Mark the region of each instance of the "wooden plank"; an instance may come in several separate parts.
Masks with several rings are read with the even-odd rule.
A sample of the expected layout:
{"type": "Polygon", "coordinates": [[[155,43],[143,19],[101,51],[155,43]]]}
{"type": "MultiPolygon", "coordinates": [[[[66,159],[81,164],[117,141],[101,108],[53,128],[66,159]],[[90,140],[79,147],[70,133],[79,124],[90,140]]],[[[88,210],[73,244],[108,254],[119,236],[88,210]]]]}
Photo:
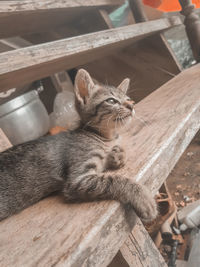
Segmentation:
{"type": "Polygon", "coordinates": [[[19,1],[1,1],[0,6],[0,17],[4,17],[8,15],[9,14],[18,14],[23,15],[24,13],[45,12],[49,12],[50,10],[59,11],[65,9],[83,8],[86,7],[98,7],[113,6],[117,6],[122,4],[125,2],[122,0],[80,0],[76,1],[72,0],[56,0],[58,1],[50,0],[37,1],[31,0],[21,0],[19,1]]]}
{"type": "Polygon", "coordinates": [[[20,1],[0,1],[0,38],[5,38],[23,34],[25,33],[38,32],[45,31],[70,22],[74,20],[84,16],[86,12],[90,11],[91,12],[99,8],[109,8],[123,4],[125,0],[81,0],[77,1],[69,0],[60,0],[56,1],[50,0],[37,1],[31,0],[24,0],[20,1]]]}
{"type": "MultiPolygon", "coordinates": [[[[38,32],[34,33],[22,34],[21,36],[27,40],[28,40],[33,44],[39,44],[53,41],[76,36],[86,34],[103,30],[107,29],[107,26],[105,22],[100,14],[98,9],[93,10],[85,12],[84,13],[77,16],[77,14],[73,15],[73,16],[72,20],[66,22],[66,21],[61,25],[50,27],[48,27],[47,31],[41,30],[38,32]]],[[[67,20],[69,20],[69,18],[67,15],[67,20]]]]}
{"type": "Polygon", "coordinates": [[[126,261],[122,255],[120,251],[120,249],[117,254],[115,256],[111,262],[107,267],[129,267],[128,263],[126,261]]]}
{"type": "Polygon", "coordinates": [[[11,147],[12,147],[12,145],[5,134],[4,133],[0,127],[0,152],[1,152],[11,147]]]}
{"type": "MultiPolygon", "coordinates": [[[[114,257],[118,257],[121,252],[121,262],[123,257],[125,261],[126,262],[123,262],[122,266],[126,267],[127,263],[131,267],[131,266],[144,267],[142,266],[156,267],[167,266],[163,258],[150,237],[148,233],[143,225],[139,219],[138,222],[129,236],[121,248],[120,247],[120,252],[114,257]]],[[[112,24],[109,19],[107,12],[103,10],[99,11],[106,22],[109,28],[112,28],[112,24]]]]}
{"type": "Polygon", "coordinates": [[[22,85],[27,83],[50,75],[65,69],[71,68],[84,63],[89,62],[106,54],[113,53],[116,49],[120,49],[132,43],[137,40],[149,35],[171,27],[175,25],[179,25],[181,22],[178,17],[174,17],[173,20],[165,19],[127,26],[121,28],[105,30],[105,31],[98,32],[48,43],[7,52],[0,54],[0,91],[6,90],[15,86],[22,85]]]}
{"type": "MultiPolygon", "coordinates": [[[[127,238],[135,222],[134,211],[125,211],[119,203],[114,201],[107,201],[79,204],[64,204],[60,197],[54,197],[47,198],[16,215],[5,220],[0,223],[0,266],[8,266],[71,266],[86,266],[90,267],[107,266],[127,238]],[[8,258],[8,250],[12,252],[8,258]]],[[[170,172],[200,127],[200,64],[184,71],[147,97],[135,106],[136,116],[130,128],[122,140],[127,152],[127,162],[126,167],[116,172],[118,175],[130,177],[131,180],[146,184],[149,188],[155,194],[170,172]],[[144,123],[137,119],[142,119],[144,123]]]]}
{"type": "Polygon", "coordinates": [[[121,253],[126,261],[130,267],[136,267],[134,266],[141,267],[147,266],[150,267],[167,267],[167,265],[162,256],[156,247],[140,220],[138,220],[138,221],[128,238],[120,249],[121,253]]]}
{"type": "MultiPolygon", "coordinates": [[[[112,84],[116,86],[127,76],[131,79],[131,85],[128,94],[137,102],[165,83],[180,72],[182,69],[173,52],[162,33],[160,33],[146,38],[133,45],[130,46],[112,56],[106,57],[82,66],[88,70],[94,78],[105,83],[112,84]]],[[[100,13],[106,22],[108,27],[112,29],[112,25],[106,11],[102,11],[100,13]]]]}
{"type": "Polygon", "coordinates": [[[171,79],[176,75],[180,73],[180,69],[179,66],[168,49],[163,43],[162,37],[158,34],[151,36],[146,38],[112,55],[99,59],[87,64],[81,66],[88,70],[94,78],[105,83],[111,84],[117,86],[125,77],[129,77],[131,80],[130,88],[127,94],[132,97],[137,102],[141,100],[149,94],[171,79]]]}
{"type": "MultiPolygon", "coordinates": [[[[63,72],[56,73],[50,76],[51,81],[47,81],[48,77],[42,81],[44,87],[46,84],[48,89],[41,92],[40,96],[42,99],[47,109],[47,110],[52,112],[53,100],[54,100],[56,91],[60,92],[64,90],[73,90],[73,85],[66,71],[61,71],[63,72]]],[[[4,47],[6,47],[8,51],[11,50],[25,47],[33,45],[32,43],[20,37],[11,37],[13,38],[1,39],[0,41],[0,45],[4,43],[4,47]]],[[[16,92],[12,94],[12,98],[17,96],[28,89],[27,86],[24,88],[16,88],[16,92]]],[[[2,101],[1,98],[1,92],[0,94],[0,105],[2,101]]],[[[9,100],[7,97],[4,101],[9,100]]],[[[0,51],[1,53],[1,49],[0,47],[0,51]]]]}

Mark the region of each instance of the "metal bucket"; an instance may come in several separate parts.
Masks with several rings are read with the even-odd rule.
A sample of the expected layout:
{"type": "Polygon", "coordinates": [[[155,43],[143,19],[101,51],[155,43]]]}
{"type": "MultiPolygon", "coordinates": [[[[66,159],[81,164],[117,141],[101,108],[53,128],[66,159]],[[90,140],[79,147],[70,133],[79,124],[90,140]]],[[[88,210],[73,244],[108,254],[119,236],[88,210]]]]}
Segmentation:
{"type": "Polygon", "coordinates": [[[14,145],[35,139],[47,133],[49,129],[49,117],[47,112],[43,104],[40,99],[36,90],[34,90],[17,97],[6,103],[0,106],[0,127],[4,132],[13,145],[14,145]]]}

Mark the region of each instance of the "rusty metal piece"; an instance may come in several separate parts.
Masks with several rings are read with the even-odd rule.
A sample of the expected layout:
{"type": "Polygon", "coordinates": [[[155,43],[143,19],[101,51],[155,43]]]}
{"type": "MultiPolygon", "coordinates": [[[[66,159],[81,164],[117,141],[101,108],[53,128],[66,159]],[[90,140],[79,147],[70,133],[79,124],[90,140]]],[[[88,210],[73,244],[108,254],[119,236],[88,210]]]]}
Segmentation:
{"type": "Polygon", "coordinates": [[[170,225],[176,213],[176,211],[177,209],[175,204],[167,187],[166,183],[164,183],[161,188],[159,194],[159,199],[157,199],[158,207],[160,214],[154,222],[150,224],[146,225],[147,230],[153,239],[154,238],[155,238],[162,225],[167,221],[169,220],[169,223],[170,225]]]}
{"type": "Polygon", "coordinates": [[[184,240],[181,234],[177,235],[174,235],[173,233],[172,238],[174,240],[176,240],[180,243],[178,244],[183,244],[184,242],[184,240]]]}
{"type": "Polygon", "coordinates": [[[172,239],[173,235],[172,230],[170,224],[168,220],[166,220],[162,225],[160,229],[162,234],[162,239],[168,241],[170,241],[172,239]]]}

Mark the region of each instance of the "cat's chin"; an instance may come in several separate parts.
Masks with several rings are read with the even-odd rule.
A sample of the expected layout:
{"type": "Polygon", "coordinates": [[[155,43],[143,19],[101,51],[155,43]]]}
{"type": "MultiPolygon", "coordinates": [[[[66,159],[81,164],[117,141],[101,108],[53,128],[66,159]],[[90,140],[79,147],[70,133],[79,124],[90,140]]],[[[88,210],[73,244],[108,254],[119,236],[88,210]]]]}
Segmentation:
{"type": "Polygon", "coordinates": [[[131,115],[126,117],[126,118],[123,119],[123,128],[121,123],[120,125],[119,123],[118,128],[117,132],[120,134],[123,134],[128,131],[129,131],[129,126],[130,128],[133,119],[133,115],[131,113],[131,115]]]}
{"type": "Polygon", "coordinates": [[[133,116],[134,115],[130,115],[130,116],[126,118],[126,123],[125,121],[126,125],[128,125],[132,122],[133,116]]]}

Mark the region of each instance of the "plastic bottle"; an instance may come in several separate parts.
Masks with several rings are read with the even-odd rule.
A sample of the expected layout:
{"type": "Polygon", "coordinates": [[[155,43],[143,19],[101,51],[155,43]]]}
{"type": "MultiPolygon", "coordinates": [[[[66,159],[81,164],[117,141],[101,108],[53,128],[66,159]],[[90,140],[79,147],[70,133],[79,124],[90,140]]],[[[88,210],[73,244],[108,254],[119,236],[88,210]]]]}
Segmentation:
{"type": "Polygon", "coordinates": [[[69,91],[64,91],[59,93],[58,93],[55,98],[54,103],[53,112],[50,117],[51,123],[51,127],[58,126],[68,129],[71,129],[69,130],[76,128],[77,125],[79,120],[79,116],[75,108],[74,93],[69,91]]]}
{"type": "Polygon", "coordinates": [[[184,231],[189,228],[194,228],[199,226],[200,224],[200,205],[197,206],[190,210],[184,218],[183,217],[182,224],[180,226],[180,230],[183,231],[184,231]]]}

